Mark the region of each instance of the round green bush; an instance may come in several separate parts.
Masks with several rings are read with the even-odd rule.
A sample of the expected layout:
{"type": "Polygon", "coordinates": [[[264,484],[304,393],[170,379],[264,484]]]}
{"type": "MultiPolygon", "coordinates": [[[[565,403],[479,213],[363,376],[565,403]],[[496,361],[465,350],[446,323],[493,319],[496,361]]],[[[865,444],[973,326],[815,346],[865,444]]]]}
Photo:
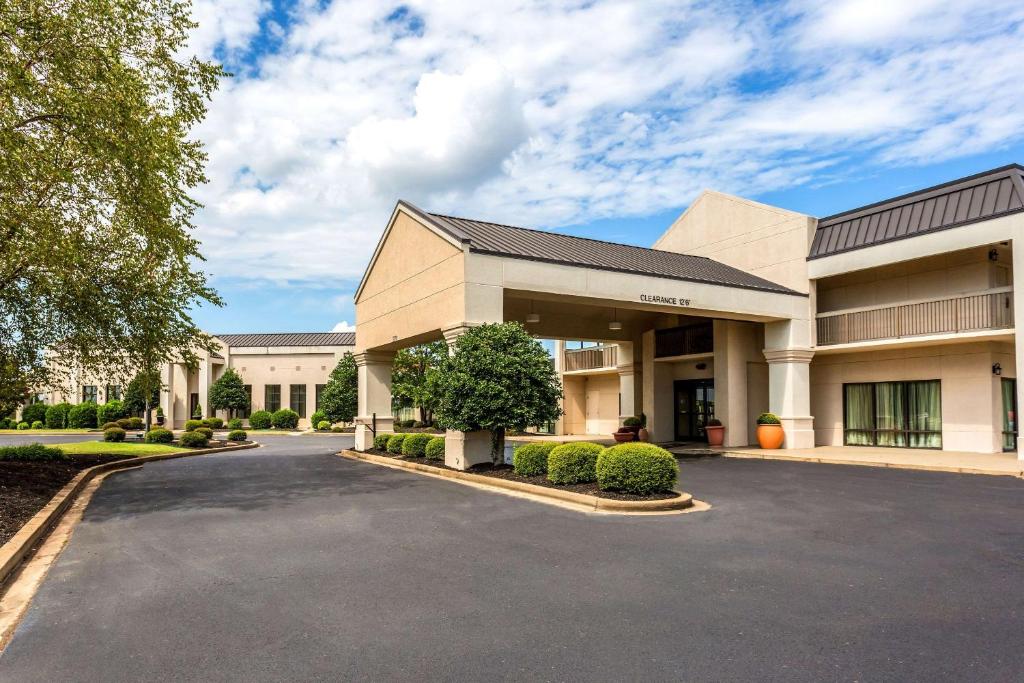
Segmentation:
{"type": "Polygon", "coordinates": [[[272,424],[272,416],[270,412],[261,410],[252,413],[249,418],[249,425],[251,429],[269,429],[272,424]]]}
{"type": "Polygon", "coordinates": [[[95,428],[97,425],[97,404],[90,402],[86,402],[73,406],[70,410],[68,416],[68,426],[72,428],[95,428]]]}
{"type": "Polygon", "coordinates": [[[781,423],[779,418],[776,414],[766,412],[759,415],[756,422],[760,425],[763,424],[769,424],[776,425],[781,423]]]}
{"type": "Polygon", "coordinates": [[[294,429],[298,426],[299,416],[295,411],[288,409],[282,409],[273,413],[272,418],[272,424],[274,428],[281,429],[294,429]]]}
{"type": "Polygon", "coordinates": [[[211,417],[202,420],[203,426],[213,429],[221,429],[224,425],[224,419],[217,417],[211,417]]]}
{"type": "Polygon", "coordinates": [[[118,428],[121,426],[116,422],[106,422],[99,428],[104,431],[113,428],[118,428]]]}
{"type": "Polygon", "coordinates": [[[160,427],[149,430],[145,436],[145,441],[148,443],[170,443],[173,439],[173,433],[169,430],[160,427]]]}
{"type": "MultiPolygon", "coordinates": [[[[315,429],[321,429],[319,426],[321,422],[329,420],[326,415],[322,410],[317,410],[311,415],[310,420],[310,425],[315,429]]],[[[328,423],[327,429],[329,429],[330,423],[328,423]]]]}
{"type": "Polygon", "coordinates": [[[524,476],[533,476],[542,475],[547,473],[549,453],[559,444],[552,442],[537,442],[524,444],[515,449],[513,453],[513,466],[515,473],[524,476]]]}
{"type": "Polygon", "coordinates": [[[234,431],[243,429],[243,421],[238,418],[233,418],[228,421],[227,424],[228,429],[234,431]]]}
{"type": "Polygon", "coordinates": [[[126,430],[131,427],[131,423],[130,419],[126,418],[116,419],[115,424],[119,427],[126,430]]]}
{"type": "Polygon", "coordinates": [[[26,422],[22,421],[23,422],[18,423],[17,428],[19,430],[26,430],[30,429],[30,425],[26,422]]]}
{"type": "Polygon", "coordinates": [[[182,434],[179,439],[181,445],[190,448],[205,448],[208,444],[209,438],[203,433],[199,431],[187,431],[182,434]]]}
{"type": "Polygon", "coordinates": [[[424,455],[429,460],[444,460],[445,452],[445,436],[432,436],[426,446],[424,455]]]}
{"type": "Polygon", "coordinates": [[[599,444],[586,442],[573,442],[559,445],[552,449],[548,457],[548,479],[552,482],[558,484],[570,484],[596,481],[596,464],[598,456],[605,448],[599,444]]]}
{"type": "Polygon", "coordinates": [[[141,417],[136,416],[128,418],[129,429],[135,430],[144,428],[145,422],[141,417]]]}
{"type": "Polygon", "coordinates": [[[606,449],[599,454],[596,466],[597,481],[601,490],[613,490],[642,495],[663,491],[670,491],[675,487],[678,476],[678,467],[674,456],[664,449],[649,443],[634,443],[620,444],[606,449]]]}
{"type": "Polygon", "coordinates": [[[64,429],[67,425],[67,419],[71,406],[67,402],[50,406],[46,410],[44,421],[48,429],[64,429]]]}
{"type": "Polygon", "coordinates": [[[28,422],[30,425],[37,421],[44,422],[47,409],[47,405],[43,403],[36,403],[25,406],[22,410],[22,421],[28,422]]]}
{"type": "Polygon", "coordinates": [[[332,433],[342,433],[344,432],[344,428],[340,426],[334,426],[329,428],[332,433]]]}
{"type": "Polygon", "coordinates": [[[641,427],[641,421],[639,417],[634,416],[630,416],[623,420],[623,426],[630,427],[641,427]]]}
{"type": "Polygon", "coordinates": [[[126,412],[122,401],[115,399],[103,404],[97,406],[97,423],[115,422],[122,418],[126,417],[126,412]]]}
{"type": "Polygon", "coordinates": [[[41,430],[44,429],[44,423],[39,420],[35,420],[37,421],[33,421],[31,425],[31,429],[37,430],[41,430]]]}
{"type": "Polygon", "coordinates": [[[426,446],[433,437],[431,434],[417,433],[406,435],[402,443],[402,454],[411,457],[424,457],[426,446]]]}
{"type": "Polygon", "coordinates": [[[247,440],[247,433],[243,430],[237,429],[229,432],[227,439],[230,441],[243,441],[247,440]]]}
{"type": "Polygon", "coordinates": [[[192,431],[200,427],[203,427],[203,423],[202,420],[187,420],[184,425],[185,431],[192,431]]]}
{"type": "Polygon", "coordinates": [[[387,441],[387,451],[392,454],[401,454],[404,441],[408,435],[404,433],[390,435],[387,441]]]}
{"type": "Polygon", "coordinates": [[[209,440],[213,438],[213,430],[207,427],[198,427],[191,431],[202,434],[209,440]]]}
{"type": "Polygon", "coordinates": [[[67,458],[63,451],[57,448],[45,446],[39,443],[32,444],[0,447],[0,461],[50,461],[63,460],[67,458]]]}
{"type": "Polygon", "coordinates": [[[374,449],[381,451],[386,451],[388,441],[392,435],[392,433],[380,433],[375,435],[374,440],[374,449]]]}
{"type": "Polygon", "coordinates": [[[124,442],[126,433],[125,430],[115,426],[104,430],[103,435],[104,441],[109,442],[124,442]]]}
{"type": "Polygon", "coordinates": [[[331,429],[331,423],[326,420],[320,420],[316,425],[316,429],[320,431],[327,431],[331,429]]]}

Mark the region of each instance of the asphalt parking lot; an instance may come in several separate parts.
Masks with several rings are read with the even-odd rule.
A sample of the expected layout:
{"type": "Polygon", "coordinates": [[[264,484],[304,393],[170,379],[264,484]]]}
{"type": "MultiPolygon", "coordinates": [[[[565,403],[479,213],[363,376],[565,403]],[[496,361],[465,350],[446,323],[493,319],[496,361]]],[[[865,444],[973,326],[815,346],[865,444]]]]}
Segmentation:
{"type": "Polygon", "coordinates": [[[0,660],[0,679],[14,681],[91,680],[691,680],[1018,680],[1024,668],[1024,482],[1018,479],[812,464],[714,458],[681,462],[681,487],[714,506],[707,512],[657,517],[621,517],[580,513],[334,456],[349,437],[275,437],[256,450],[151,463],[106,479],[0,660]]]}

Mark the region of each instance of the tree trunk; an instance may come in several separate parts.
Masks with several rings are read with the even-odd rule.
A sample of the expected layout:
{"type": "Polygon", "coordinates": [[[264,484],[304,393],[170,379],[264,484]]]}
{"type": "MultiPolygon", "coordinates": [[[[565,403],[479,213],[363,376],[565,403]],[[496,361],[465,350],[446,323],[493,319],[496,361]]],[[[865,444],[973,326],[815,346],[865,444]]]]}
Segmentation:
{"type": "Polygon", "coordinates": [[[491,430],[492,460],[492,465],[498,466],[504,463],[504,453],[505,431],[505,427],[499,427],[491,430]]]}
{"type": "Polygon", "coordinates": [[[145,428],[144,431],[148,433],[151,428],[151,409],[148,398],[148,390],[147,392],[146,399],[144,405],[145,405],[144,412],[144,424],[145,428]]]}

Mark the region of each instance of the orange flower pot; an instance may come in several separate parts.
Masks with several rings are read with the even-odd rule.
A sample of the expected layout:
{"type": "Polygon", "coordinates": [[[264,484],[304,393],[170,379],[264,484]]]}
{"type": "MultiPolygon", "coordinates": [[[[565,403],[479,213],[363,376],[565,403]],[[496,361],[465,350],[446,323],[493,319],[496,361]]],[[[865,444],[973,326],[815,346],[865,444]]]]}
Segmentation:
{"type": "Polygon", "coordinates": [[[777,424],[763,424],[757,426],[757,437],[760,448],[765,449],[780,449],[784,440],[784,432],[782,426],[777,424]]]}
{"type": "Polygon", "coordinates": [[[718,426],[705,426],[705,429],[707,436],[709,446],[721,446],[724,442],[724,435],[725,427],[720,425],[718,426]]]}

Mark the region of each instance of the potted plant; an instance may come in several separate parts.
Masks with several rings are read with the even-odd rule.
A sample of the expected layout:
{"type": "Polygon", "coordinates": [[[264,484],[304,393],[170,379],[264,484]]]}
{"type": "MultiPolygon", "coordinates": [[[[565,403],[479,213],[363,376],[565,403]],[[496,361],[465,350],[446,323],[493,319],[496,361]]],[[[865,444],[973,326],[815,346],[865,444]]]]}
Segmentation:
{"type": "Polygon", "coordinates": [[[623,428],[619,431],[630,431],[635,434],[638,434],[642,424],[640,418],[633,416],[623,419],[623,428]]]}
{"type": "Polygon", "coordinates": [[[762,449],[777,449],[782,446],[784,439],[784,434],[779,417],[772,413],[762,413],[757,419],[757,437],[759,445],[762,449]]]}
{"type": "Polygon", "coordinates": [[[725,429],[720,420],[716,418],[711,418],[705,426],[705,433],[706,431],[709,446],[722,446],[724,439],[724,431],[725,429]]]}
{"type": "Polygon", "coordinates": [[[162,426],[165,420],[163,411],[161,406],[156,408],[156,414],[157,424],[162,426]]]}
{"type": "Polygon", "coordinates": [[[647,420],[645,413],[641,413],[639,417],[641,425],[639,431],[637,435],[639,440],[642,442],[649,442],[650,438],[650,434],[646,428],[647,420]]]}
{"type": "Polygon", "coordinates": [[[637,433],[626,427],[621,427],[618,431],[612,434],[614,440],[618,443],[623,443],[635,441],[637,438],[637,433]]]}

